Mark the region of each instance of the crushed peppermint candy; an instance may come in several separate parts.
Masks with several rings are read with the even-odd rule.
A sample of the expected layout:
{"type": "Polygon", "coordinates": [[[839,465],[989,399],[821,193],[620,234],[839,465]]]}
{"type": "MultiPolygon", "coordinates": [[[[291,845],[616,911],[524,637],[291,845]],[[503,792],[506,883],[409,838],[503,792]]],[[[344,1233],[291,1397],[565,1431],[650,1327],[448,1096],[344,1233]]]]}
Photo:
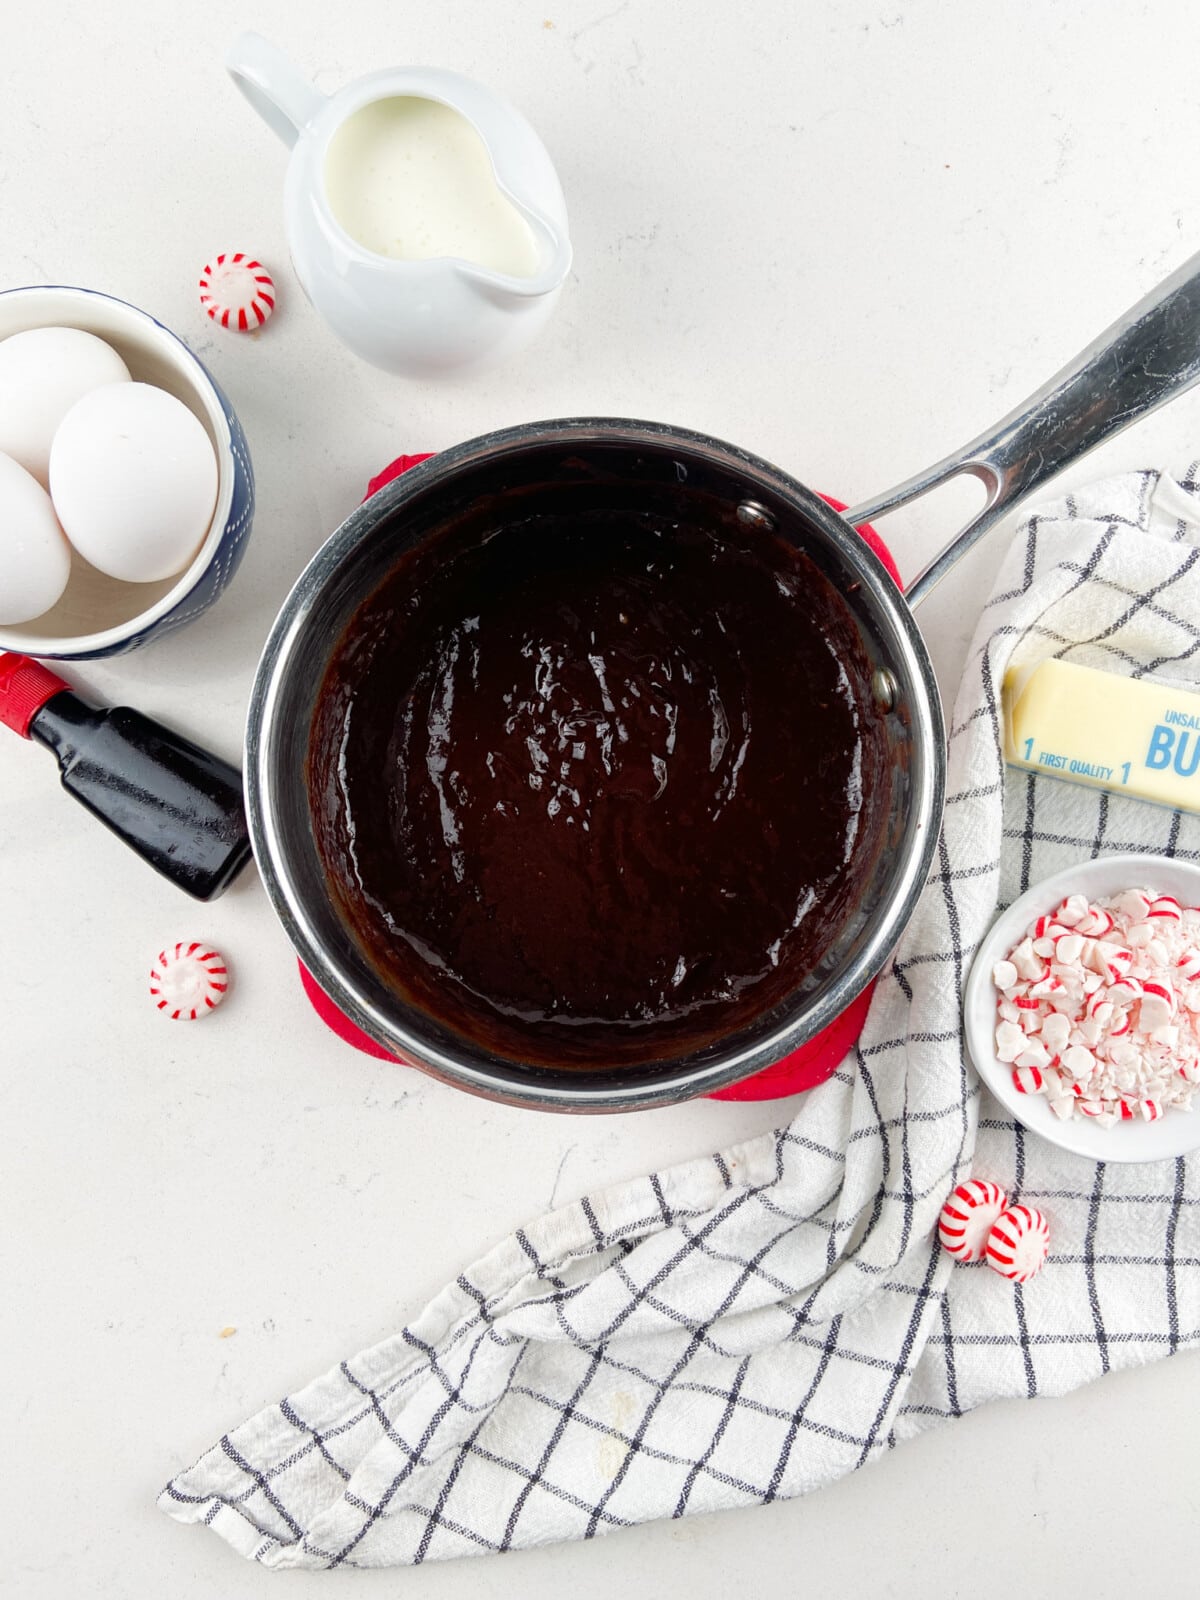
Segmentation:
{"type": "Polygon", "coordinates": [[[1109,900],[1093,903],[1080,894],[1067,897],[1054,912],[1037,918],[1017,945],[992,970],[997,996],[996,1048],[999,1059],[1011,1067],[1014,1085],[1020,1093],[1046,1095],[1051,1110],[1063,1121],[1080,1115],[1105,1128],[1129,1119],[1156,1121],[1169,1109],[1189,1110],[1200,1075],[1200,908],[1183,907],[1172,897],[1132,888],[1109,900]]]}

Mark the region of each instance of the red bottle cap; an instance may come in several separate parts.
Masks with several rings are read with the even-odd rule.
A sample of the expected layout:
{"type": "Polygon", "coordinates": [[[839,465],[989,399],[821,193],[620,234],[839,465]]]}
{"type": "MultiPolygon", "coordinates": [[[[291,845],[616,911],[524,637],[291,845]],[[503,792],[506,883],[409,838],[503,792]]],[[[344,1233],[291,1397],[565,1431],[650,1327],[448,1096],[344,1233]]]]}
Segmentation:
{"type": "Polygon", "coordinates": [[[36,714],[47,701],[72,687],[37,661],[18,653],[0,653],[0,722],[27,739],[30,725],[36,714]]]}

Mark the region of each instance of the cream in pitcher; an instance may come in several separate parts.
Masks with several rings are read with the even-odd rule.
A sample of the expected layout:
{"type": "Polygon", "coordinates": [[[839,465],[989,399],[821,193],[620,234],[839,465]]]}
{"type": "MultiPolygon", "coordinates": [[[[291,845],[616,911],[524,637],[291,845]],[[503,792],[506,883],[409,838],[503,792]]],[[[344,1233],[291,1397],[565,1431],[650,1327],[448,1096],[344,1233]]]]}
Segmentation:
{"type": "Polygon", "coordinates": [[[397,68],[371,73],[327,97],[299,74],[276,48],[256,34],[243,34],[230,49],[226,64],[240,91],[292,151],[285,180],[285,215],[292,261],[307,297],[337,335],[361,357],[389,371],[416,377],[463,371],[491,363],[527,342],[552,312],[571,264],[565,202],[550,158],[531,126],[508,102],[477,82],[437,68],[397,68]]]}
{"type": "Polygon", "coordinates": [[[365,249],[400,261],[457,256],[503,274],[528,278],[539,270],[538,248],[529,225],[496,184],[486,149],[471,124],[448,105],[409,94],[373,101],[348,117],[334,134],[325,160],[324,181],[330,208],[341,227],[365,249]]]}

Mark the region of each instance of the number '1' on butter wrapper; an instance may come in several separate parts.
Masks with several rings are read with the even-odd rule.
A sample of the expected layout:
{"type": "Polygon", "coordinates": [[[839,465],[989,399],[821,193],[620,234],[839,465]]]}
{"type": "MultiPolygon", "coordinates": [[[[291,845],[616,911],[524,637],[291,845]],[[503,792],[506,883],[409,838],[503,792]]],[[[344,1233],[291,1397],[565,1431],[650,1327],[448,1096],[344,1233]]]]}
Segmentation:
{"type": "Polygon", "coordinates": [[[1173,808],[1200,812],[1200,693],[1166,686],[1147,679],[1134,679],[1057,660],[1048,660],[1029,667],[1009,669],[1004,678],[1005,758],[1010,765],[1124,794],[1173,808]]]}

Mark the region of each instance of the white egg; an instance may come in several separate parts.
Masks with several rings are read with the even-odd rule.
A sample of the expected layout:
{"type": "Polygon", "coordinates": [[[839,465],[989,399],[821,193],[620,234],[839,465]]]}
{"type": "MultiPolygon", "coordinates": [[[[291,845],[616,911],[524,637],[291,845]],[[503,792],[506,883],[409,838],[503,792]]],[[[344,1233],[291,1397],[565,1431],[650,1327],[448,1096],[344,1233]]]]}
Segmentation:
{"type": "Polygon", "coordinates": [[[71,567],[70,550],[48,494],[38,481],[11,457],[0,453],[0,625],[20,624],[40,616],[58,601],[66,587],[71,567]]]}
{"type": "Polygon", "coordinates": [[[127,582],[150,582],[177,574],[189,563],[207,533],[216,501],[218,471],[214,448],[202,424],[183,403],[164,390],[141,383],[116,383],[91,391],[71,408],[55,435],[50,460],[50,489],[59,519],[71,543],[96,569],[127,582]]]}
{"type": "Polygon", "coordinates": [[[47,487],[49,459],[53,437],[64,416],[82,396],[101,385],[131,380],[124,360],[104,340],[76,328],[48,327],[23,331],[0,341],[0,451],[9,455],[47,487]]]}

